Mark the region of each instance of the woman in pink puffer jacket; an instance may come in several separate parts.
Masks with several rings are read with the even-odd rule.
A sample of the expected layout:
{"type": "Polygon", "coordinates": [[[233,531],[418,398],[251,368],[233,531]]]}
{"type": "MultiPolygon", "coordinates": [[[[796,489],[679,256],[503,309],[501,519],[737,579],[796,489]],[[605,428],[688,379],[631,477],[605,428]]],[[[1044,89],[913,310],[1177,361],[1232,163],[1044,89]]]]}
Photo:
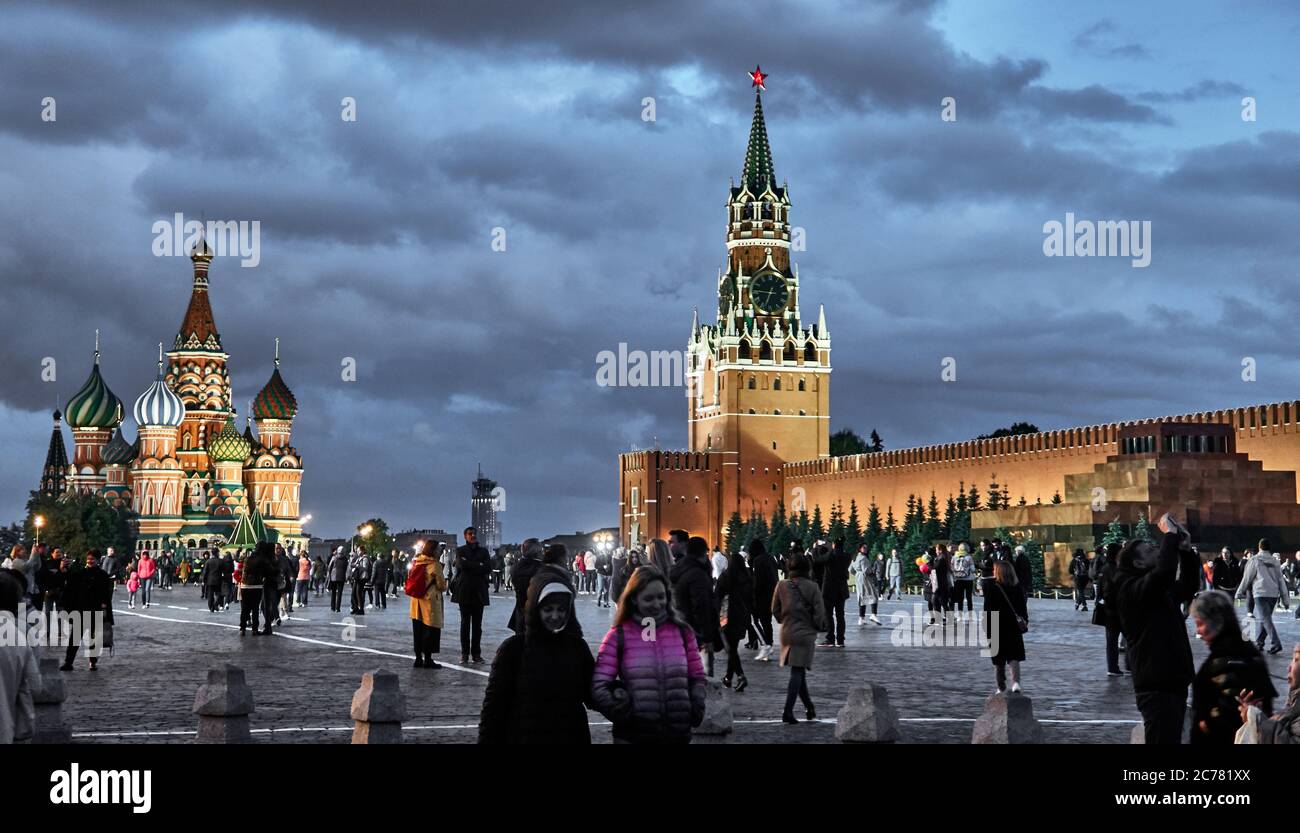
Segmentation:
{"type": "Polygon", "coordinates": [[[597,657],[592,685],[593,700],[597,709],[613,722],[613,736],[616,743],[690,743],[691,729],[701,723],[704,714],[705,674],[693,630],[674,609],[666,575],[654,566],[642,566],[634,572],[619,601],[614,627],[604,637],[597,657]]]}

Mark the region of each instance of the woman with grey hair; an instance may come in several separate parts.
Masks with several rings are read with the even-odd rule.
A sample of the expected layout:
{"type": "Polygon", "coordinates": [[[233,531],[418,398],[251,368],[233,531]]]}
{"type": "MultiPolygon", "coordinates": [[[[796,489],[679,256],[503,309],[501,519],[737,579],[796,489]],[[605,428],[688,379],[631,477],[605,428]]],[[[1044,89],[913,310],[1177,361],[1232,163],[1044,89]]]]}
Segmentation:
{"type": "Polygon", "coordinates": [[[1270,680],[1267,663],[1257,647],[1244,639],[1239,626],[1232,597],[1222,591],[1214,590],[1201,594],[1192,602],[1191,613],[1194,618],[1197,636],[1209,646],[1210,654],[1197,673],[1192,684],[1192,744],[1231,745],[1242,722],[1238,707],[1238,698],[1242,691],[1254,691],[1260,700],[1259,706],[1264,715],[1271,714],[1275,691],[1270,680]]]}

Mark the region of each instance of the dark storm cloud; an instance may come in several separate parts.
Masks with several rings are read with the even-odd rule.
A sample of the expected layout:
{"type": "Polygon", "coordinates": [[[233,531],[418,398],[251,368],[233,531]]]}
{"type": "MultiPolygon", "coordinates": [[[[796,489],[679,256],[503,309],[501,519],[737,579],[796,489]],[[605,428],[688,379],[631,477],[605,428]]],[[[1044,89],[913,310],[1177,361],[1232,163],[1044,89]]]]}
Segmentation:
{"type": "Polygon", "coordinates": [[[1227,98],[1247,95],[1247,90],[1242,86],[1234,82],[1205,79],[1194,85],[1188,86],[1179,91],[1170,93],[1166,92],[1152,91],[1139,94],[1137,98],[1143,101],[1155,103],[1182,102],[1188,102],[1210,98],[1227,98]]]}
{"type": "MultiPolygon", "coordinates": [[[[1235,82],[1178,80],[1134,97],[1104,82],[1073,89],[1054,81],[1048,56],[1024,44],[978,59],[936,25],[937,2],[752,7],[752,3],[356,5],[342,2],[131,5],[13,4],[0,43],[0,146],[8,198],[0,208],[0,276],[16,327],[0,327],[0,404],[45,433],[54,392],[66,399],[86,375],[94,327],[104,329],[106,380],[128,404],[152,379],[154,343],[173,337],[190,291],[189,260],[150,255],[150,222],[173,214],[263,221],[263,264],[213,263],[212,300],[241,408],[269,376],[273,338],[282,338],[282,371],[301,403],[294,439],[309,462],[303,501],[317,532],[336,534],[372,514],[398,525],[461,527],[476,463],[508,489],[507,539],[612,523],[616,451],[683,443],[684,398],[676,388],[599,388],[594,373],[599,351],[682,349],[693,306],[710,318],[714,271],[724,261],[722,204],[728,177],[739,173],[753,99],[743,72],[760,61],[773,78],[765,104],[778,177],[788,177],[810,248],[799,255],[805,320],[825,301],[836,348],[834,427],[879,428],[890,447],[963,439],[1024,418],[1049,428],[1266,399],[1284,385],[1294,239],[1295,133],[1284,130],[1166,152],[1169,119],[1157,106],[1238,95],[1235,82]],[[1049,260],[1041,255],[1041,224],[1068,211],[1156,221],[1156,258],[1147,272],[1118,263],[1049,260]],[[1261,387],[1241,391],[1239,360],[1261,357],[1261,387]],[[40,357],[59,358],[59,384],[39,382],[40,357]],[[58,96],[59,122],[39,121],[40,96],[58,96]],[[959,359],[959,384],[939,382],[941,357],[959,359]],[[957,98],[959,122],[939,121],[942,97],[957,98]],[[358,122],[338,118],[343,95],[358,99],[358,122]],[[642,97],[656,98],[657,122],[641,121],[642,97]],[[495,226],[509,233],[505,253],[489,248],[495,226]],[[357,381],[342,381],[343,359],[356,360],[357,381]],[[1191,366],[1201,373],[1197,385],[1176,384],[1191,366]]],[[[14,516],[45,451],[7,445],[0,508],[14,516]]],[[[1100,29],[1090,45],[1123,51],[1126,44],[1100,29]]]]}

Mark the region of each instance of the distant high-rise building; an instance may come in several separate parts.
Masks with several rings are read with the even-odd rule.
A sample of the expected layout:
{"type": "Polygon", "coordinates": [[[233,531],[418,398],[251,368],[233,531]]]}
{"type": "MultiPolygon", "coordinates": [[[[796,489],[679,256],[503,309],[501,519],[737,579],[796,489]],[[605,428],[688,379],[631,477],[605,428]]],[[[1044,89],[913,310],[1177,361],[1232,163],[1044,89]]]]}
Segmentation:
{"type": "Polygon", "coordinates": [[[471,511],[471,525],[478,531],[478,542],[492,554],[501,546],[501,526],[498,513],[500,506],[499,486],[496,482],[484,476],[480,465],[477,478],[472,484],[471,511]]]}

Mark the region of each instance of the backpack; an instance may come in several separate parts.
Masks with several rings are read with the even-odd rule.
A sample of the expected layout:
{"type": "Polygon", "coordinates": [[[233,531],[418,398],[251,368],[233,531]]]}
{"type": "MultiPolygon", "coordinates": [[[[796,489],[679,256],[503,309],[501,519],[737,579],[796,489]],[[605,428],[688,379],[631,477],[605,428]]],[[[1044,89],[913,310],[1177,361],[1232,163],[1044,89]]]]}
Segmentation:
{"type": "MultiPolygon", "coordinates": [[[[408,571],[404,587],[404,591],[406,595],[414,598],[426,598],[429,588],[427,570],[422,569],[412,569],[408,571]]],[[[413,567],[423,565],[412,565],[413,567]]]]}

